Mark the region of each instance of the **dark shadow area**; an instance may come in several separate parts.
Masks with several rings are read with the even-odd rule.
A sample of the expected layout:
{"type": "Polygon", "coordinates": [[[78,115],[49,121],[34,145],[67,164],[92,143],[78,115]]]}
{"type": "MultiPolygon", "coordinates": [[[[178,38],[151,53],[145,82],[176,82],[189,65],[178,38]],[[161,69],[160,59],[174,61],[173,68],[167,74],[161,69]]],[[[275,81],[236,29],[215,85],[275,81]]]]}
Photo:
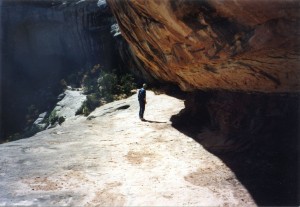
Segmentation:
{"type": "Polygon", "coordinates": [[[124,110],[129,108],[131,106],[129,105],[124,105],[119,107],[115,110],[124,110]]]}
{"type": "Polygon", "coordinates": [[[163,83],[159,82],[155,82],[157,83],[153,83],[149,88],[151,90],[157,95],[162,94],[164,94],[175,97],[179,99],[184,100],[186,99],[187,93],[182,91],[179,87],[180,86],[170,83],[163,82],[165,83],[163,83]]]}
{"type": "Polygon", "coordinates": [[[156,121],[144,119],[143,121],[145,122],[154,123],[168,123],[166,122],[156,121]]]}
{"type": "Polygon", "coordinates": [[[178,114],[173,116],[171,119],[173,127],[192,138],[200,144],[206,149],[221,159],[235,174],[237,178],[245,187],[259,206],[297,206],[300,204],[299,191],[299,126],[299,94],[295,95],[279,94],[274,95],[221,92],[196,92],[188,95],[185,104],[185,108],[178,114]]]}

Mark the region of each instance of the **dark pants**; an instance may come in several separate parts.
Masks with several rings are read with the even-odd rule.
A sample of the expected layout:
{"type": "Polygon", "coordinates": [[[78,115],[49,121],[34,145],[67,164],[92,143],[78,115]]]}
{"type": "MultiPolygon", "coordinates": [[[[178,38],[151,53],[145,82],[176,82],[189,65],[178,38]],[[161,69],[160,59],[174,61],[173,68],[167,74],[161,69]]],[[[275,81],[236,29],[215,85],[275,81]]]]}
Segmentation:
{"type": "Polygon", "coordinates": [[[139,113],[139,118],[141,118],[141,120],[144,116],[145,106],[145,102],[143,101],[139,101],[140,108],[139,113]]]}

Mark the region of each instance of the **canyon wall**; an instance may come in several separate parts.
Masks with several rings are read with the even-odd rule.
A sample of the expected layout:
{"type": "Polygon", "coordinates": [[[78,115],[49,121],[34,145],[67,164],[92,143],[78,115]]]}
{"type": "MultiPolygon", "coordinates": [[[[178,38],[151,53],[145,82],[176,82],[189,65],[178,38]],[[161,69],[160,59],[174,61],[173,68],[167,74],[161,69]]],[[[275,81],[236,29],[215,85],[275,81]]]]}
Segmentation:
{"type": "Polygon", "coordinates": [[[145,65],[145,69],[158,79],[179,84],[183,90],[202,89],[200,90],[217,89],[236,91],[276,93],[289,92],[299,92],[300,86],[299,67],[300,63],[299,54],[299,14],[300,2],[295,0],[283,1],[274,0],[270,1],[227,1],[211,0],[207,1],[177,0],[152,1],[136,0],[129,1],[107,0],[117,20],[123,36],[130,44],[135,54],[145,65]]]}
{"type": "Polygon", "coordinates": [[[121,64],[121,60],[115,45],[115,41],[111,33],[111,26],[115,21],[112,14],[104,1],[93,0],[83,1],[68,0],[64,1],[3,0],[0,8],[1,22],[1,107],[2,111],[1,116],[0,139],[19,131],[25,127],[27,118],[26,117],[30,110],[38,110],[38,114],[44,112],[57,102],[56,98],[60,91],[60,80],[73,73],[91,68],[95,64],[100,64],[103,68],[110,69],[117,68],[121,64]]]}

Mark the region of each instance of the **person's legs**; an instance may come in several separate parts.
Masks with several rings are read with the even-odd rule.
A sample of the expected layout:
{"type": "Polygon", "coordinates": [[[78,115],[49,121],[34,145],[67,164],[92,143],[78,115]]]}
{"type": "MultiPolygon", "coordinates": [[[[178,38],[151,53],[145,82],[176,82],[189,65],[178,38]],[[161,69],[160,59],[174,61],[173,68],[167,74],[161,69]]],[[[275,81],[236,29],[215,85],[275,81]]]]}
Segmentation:
{"type": "Polygon", "coordinates": [[[142,110],[141,114],[142,116],[142,120],[144,118],[145,104],[145,103],[142,104],[142,109],[140,110],[142,110]]]}
{"type": "Polygon", "coordinates": [[[143,119],[145,108],[145,103],[144,103],[140,101],[139,103],[140,105],[139,118],[142,119],[143,119]]]}

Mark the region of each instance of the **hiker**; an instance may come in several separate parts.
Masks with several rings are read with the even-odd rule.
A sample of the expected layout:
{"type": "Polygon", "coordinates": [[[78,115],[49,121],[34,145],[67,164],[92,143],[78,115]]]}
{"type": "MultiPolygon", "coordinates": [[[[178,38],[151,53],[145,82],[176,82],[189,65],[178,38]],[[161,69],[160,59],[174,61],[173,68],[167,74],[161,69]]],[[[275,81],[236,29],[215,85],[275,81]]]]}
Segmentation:
{"type": "Polygon", "coordinates": [[[145,84],[143,84],[143,87],[139,90],[138,95],[138,99],[140,107],[139,114],[139,118],[143,121],[145,121],[144,116],[145,107],[146,101],[146,89],[147,85],[145,84]]]}

